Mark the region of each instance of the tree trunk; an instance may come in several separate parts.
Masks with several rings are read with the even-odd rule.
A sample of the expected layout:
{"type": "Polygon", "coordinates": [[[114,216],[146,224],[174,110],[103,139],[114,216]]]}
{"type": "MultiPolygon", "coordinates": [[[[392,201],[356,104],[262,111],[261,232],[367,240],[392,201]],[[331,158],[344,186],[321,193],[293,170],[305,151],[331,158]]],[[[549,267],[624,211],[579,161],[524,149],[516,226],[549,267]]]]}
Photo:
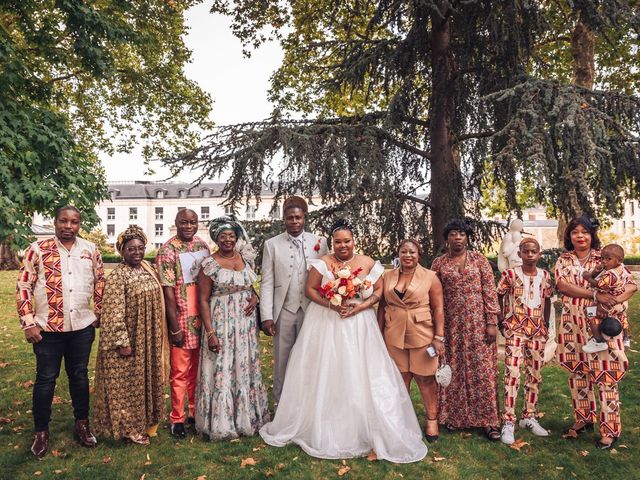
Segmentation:
{"type": "MultiPolygon", "coordinates": [[[[438,254],[444,242],[442,235],[445,227],[450,219],[462,217],[464,210],[463,206],[462,179],[459,165],[456,161],[452,147],[451,125],[454,108],[454,94],[450,53],[450,16],[446,13],[444,19],[435,9],[431,14],[431,59],[433,84],[430,102],[430,152],[432,156],[431,163],[431,214],[434,254],[438,254]]],[[[439,13],[448,11],[445,2],[438,2],[439,13]]]]}
{"type": "MultiPolygon", "coordinates": [[[[582,21],[578,16],[571,38],[571,47],[573,74],[572,83],[581,87],[588,89],[593,89],[595,70],[595,45],[596,39],[595,34],[582,21]]],[[[562,248],[563,242],[564,231],[569,220],[573,217],[583,214],[583,210],[579,204],[577,198],[577,193],[573,187],[569,194],[571,198],[571,207],[572,211],[570,215],[560,215],[557,233],[559,244],[562,248]]]]}
{"type": "Polygon", "coordinates": [[[16,253],[12,250],[8,244],[4,243],[0,243],[0,270],[14,270],[19,268],[19,262],[16,253]]]}

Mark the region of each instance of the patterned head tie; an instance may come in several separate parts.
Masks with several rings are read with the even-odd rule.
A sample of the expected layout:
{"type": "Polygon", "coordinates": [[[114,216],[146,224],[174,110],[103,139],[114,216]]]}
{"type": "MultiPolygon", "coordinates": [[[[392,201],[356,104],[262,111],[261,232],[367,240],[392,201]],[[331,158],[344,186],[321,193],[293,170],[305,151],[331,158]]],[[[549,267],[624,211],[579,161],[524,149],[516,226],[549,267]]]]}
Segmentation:
{"type": "Polygon", "coordinates": [[[221,232],[225,230],[231,230],[235,232],[238,239],[248,241],[248,235],[240,222],[239,222],[234,215],[226,215],[224,216],[218,217],[210,221],[209,226],[209,233],[212,240],[215,241],[221,232]]]}
{"type": "Polygon", "coordinates": [[[147,242],[147,238],[144,232],[140,227],[136,225],[132,225],[124,231],[118,235],[116,246],[117,251],[122,255],[123,254],[124,246],[127,242],[133,239],[138,239],[142,241],[146,246],[147,242]]]}
{"type": "Polygon", "coordinates": [[[541,248],[540,244],[535,238],[529,237],[525,237],[520,241],[519,246],[520,250],[525,244],[530,243],[536,246],[539,251],[541,248]]]}

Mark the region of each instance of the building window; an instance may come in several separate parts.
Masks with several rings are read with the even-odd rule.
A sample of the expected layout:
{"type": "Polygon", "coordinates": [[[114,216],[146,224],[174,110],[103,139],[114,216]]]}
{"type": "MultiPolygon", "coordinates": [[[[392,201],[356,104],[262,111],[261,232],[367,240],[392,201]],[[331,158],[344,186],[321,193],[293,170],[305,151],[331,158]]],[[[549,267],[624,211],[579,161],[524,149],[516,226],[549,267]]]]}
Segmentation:
{"type": "Polygon", "coordinates": [[[155,207],[155,220],[163,220],[163,207],[155,207]]]}
{"type": "Polygon", "coordinates": [[[624,231],[626,228],[626,221],[623,220],[622,223],[622,227],[624,231]]]}
{"type": "Polygon", "coordinates": [[[162,190],[158,190],[156,193],[156,198],[161,199],[165,198],[164,197],[164,191],[162,190]]]}
{"type": "Polygon", "coordinates": [[[211,196],[211,190],[209,189],[204,189],[202,192],[202,196],[205,198],[210,198],[211,196]]]}
{"type": "Polygon", "coordinates": [[[528,215],[528,220],[531,221],[535,221],[536,219],[536,214],[530,213],[528,215]]]}
{"type": "Polygon", "coordinates": [[[282,217],[281,212],[282,214],[281,207],[278,207],[271,215],[272,220],[280,220],[282,217]]]}
{"type": "Polygon", "coordinates": [[[178,208],[178,212],[179,212],[186,209],[187,208],[183,206],[179,206],[178,208]]]}
{"type": "Polygon", "coordinates": [[[235,213],[230,205],[226,205],[225,208],[225,215],[231,215],[235,213]]]}
{"type": "Polygon", "coordinates": [[[107,220],[115,220],[115,208],[107,208],[107,220]]]}
{"type": "Polygon", "coordinates": [[[163,234],[163,224],[155,224],[155,236],[162,236],[163,234]]]}
{"type": "Polygon", "coordinates": [[[631,223],[631,228],[634,229],[635,229],[635,220],[632,220],[631,223]]]}
{"type": "Polygon", "coordinates": [[[108,224],[107,227],[107,233],[108,237],[112,237],[115,236],[115,225],[111,224],[108,224]]]}
{"type": "Polygon", "coordinates": [[[210,207],[208,206],[202,206],[201,208],[201,212],[200,219],[203,220],[207,220],[209,219],[210,211],[210,207]]]}
{"type": "Polygon", "coordinates": [[[246,220],[255,220],[256,216],[256,210],[257,210],[256,206],[252,205],[248,205],[246,209],[246,220]]]}
{"type": "Polygon", "coordinates": [[[164,245],[161,243],[154,243],[154,247],[157,251],[158,250],[164,245]]]}
{"type": "Polygon", "coordinates": [[[179,193],[179,198],[187,198],[187,191],[185,190],[180,190],[179,193]]]}
{"type": "Polygon", "coordinates": [[[630,209],[631,215],[635,215],[635,203],[634,201],[630,201],[630,209]]]}
{"type": "Polygon", "coordinates": [[[138,211],[137,213],[137,207],[130,207],[129,210],[129,220],[137,220],[138,216],[137,218],[138,211]]]}

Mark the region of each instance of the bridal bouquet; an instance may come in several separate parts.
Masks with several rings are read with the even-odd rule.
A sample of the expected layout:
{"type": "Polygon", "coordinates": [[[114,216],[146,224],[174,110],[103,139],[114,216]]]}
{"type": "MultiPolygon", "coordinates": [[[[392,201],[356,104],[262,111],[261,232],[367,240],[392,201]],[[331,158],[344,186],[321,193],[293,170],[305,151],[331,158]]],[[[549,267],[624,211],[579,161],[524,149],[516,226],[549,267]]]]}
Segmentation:
{"type": "Polygon", "coordinates": [[[320,286],[318,290],[324,298],[329,299],[331,304],[336,306],[341,305],[342,301],[361,297],[363,291],[369,288],[372,283],[368,280],[362,280],[357,276],[362,270],[361,266],[352,272],[349,266],[345,265],[334,273],[335,280],[327,282],[326,284],[320,286]]]}

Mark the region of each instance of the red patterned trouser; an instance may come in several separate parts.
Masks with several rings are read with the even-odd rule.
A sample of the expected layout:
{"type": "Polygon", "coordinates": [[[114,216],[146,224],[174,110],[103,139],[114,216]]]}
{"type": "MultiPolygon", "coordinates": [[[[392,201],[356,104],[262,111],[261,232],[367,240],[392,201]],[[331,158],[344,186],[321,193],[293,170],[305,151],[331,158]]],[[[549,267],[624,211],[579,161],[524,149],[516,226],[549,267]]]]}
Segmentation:
{"type": "MultiPolygon", "coordinates": [[[[570,374],[569,383],[574,411],[575,422],[595,423],[596,417],[596,409],[594,389],[594,384],[591,380],[588,372],[578,372],[570,374]]],[[[598,395],[600,403],[599,428],[602,437],[619,437],[621,433],[620,406],[618,387],[618,383],[608,383],[598,382],[598,395]]]]}
{"type": "Polygon", "coordinates": [[[520,367],[524,363],[526,373],[525,382],[524,400],[522,412],[522,418],[535,417],[540,385],[542,378],[541,371],[544,361],[544,353],[546,338],[541,336],[531,337],[522,334],[505,332],[505,358],[504,381],[504,405],[502,417],[503,421],[515,422],[516,418],[515,411],[515,406],[520,383],[520,367]]]}

